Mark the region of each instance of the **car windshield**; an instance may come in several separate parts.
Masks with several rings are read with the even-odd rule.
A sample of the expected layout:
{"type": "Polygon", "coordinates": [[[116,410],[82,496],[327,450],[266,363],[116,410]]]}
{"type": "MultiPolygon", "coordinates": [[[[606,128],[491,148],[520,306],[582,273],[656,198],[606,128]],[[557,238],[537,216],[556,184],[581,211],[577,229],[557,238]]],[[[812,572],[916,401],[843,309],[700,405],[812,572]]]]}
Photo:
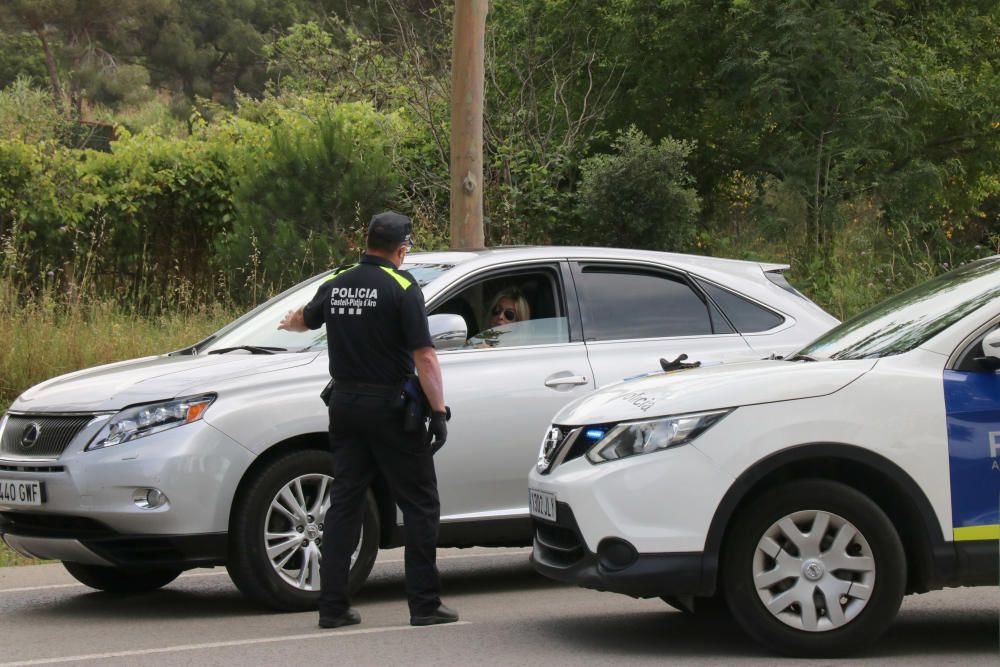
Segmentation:
{"type": "MultiPolygon", "coordinates": [[[[330,276],[328,272],[304,282],[271,299],[247,315],[224,328],[196,351],[200,354],[240,348],[268,348],[272,351],[300,352],[307,350],[322,349],[326,347],[326,333],[324,328],[303,332],[278,331],[277,326],[286,313],[308,303],[314,296],[318,287],[330,276]]],[[[454,265],[422,263],[418,264],[405,264],[401,267],[411,273],[422,288],[446,272],[454,265]]]]}
{"type": "Polygon", "coordinates": [[[913,349],[989,302],[1000,297],[1000,255],[971,263],[919,285],[881,303],[833,329],[799,352],[798,356],[814,358],[845,359],[879,358],[903,353],[913,349]]]}

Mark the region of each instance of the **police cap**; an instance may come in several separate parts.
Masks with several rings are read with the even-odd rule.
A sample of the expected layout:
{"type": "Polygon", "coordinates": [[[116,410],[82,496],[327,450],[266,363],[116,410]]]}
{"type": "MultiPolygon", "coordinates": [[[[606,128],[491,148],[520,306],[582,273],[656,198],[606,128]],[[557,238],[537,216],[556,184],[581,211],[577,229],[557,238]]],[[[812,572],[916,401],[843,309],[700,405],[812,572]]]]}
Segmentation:
{"type": "Polygon", "coordinates": [[[412,222],[407,216],[391,211],[387,211],[373,216],[370,221],[368,229],[368,242],[370,246],[390,249],[406,243],[412,245],[412,222]]]}

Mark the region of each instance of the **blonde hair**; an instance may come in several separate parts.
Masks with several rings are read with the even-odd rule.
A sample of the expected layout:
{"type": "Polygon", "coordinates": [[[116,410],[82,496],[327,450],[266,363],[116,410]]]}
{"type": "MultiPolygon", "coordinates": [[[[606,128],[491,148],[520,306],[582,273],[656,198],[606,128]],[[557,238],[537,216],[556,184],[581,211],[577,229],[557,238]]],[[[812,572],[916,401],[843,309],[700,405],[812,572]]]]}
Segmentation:
{"type": "Polygon", "coordinates": [[[516,287],[507,287],[497,293],[493,299],[487,312],[487,320],[492,319],[494,310],[499,304],[502,299],[510,299],[514,304],[514,311],[517,316],[515,320],[519,322],[531,319],[530,307],[523,293],[516,287]]]}

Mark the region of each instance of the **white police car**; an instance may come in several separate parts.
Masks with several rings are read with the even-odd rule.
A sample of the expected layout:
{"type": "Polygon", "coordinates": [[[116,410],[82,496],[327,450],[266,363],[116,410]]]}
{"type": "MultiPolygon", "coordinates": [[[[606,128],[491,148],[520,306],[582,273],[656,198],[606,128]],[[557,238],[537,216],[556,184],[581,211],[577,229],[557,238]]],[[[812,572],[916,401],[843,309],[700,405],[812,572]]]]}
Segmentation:
{"type": "Polygon", "coordinates": [[[550,578],[639,597],[663,596],[670,603],[697,611],[699,599],[721,596],[744,630],[778,652],[803,656],[835,656],[857,650],[877,638],[894,618],[904,594],[951,586],[998,585],[1000,483],[1000,255],[969,264],[901,294],[843,324],[787,359],[722,365],[628,379],[572,403],[556,416],[530,478],[530,506],[536,527],[533,556],[535,567],[550,578]]]}

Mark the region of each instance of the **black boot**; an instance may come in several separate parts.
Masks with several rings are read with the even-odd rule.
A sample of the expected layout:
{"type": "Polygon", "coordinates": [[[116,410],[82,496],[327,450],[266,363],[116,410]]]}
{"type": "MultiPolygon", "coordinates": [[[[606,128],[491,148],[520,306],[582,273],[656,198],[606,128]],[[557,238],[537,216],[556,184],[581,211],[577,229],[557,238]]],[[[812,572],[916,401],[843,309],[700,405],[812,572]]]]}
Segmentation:
{"type": "Polygon", "coordinates": [[[361,621],[361,616],[355,609],[350,608],[338,616],[325,616],[321,614],[319,620],[319,627],[325,629],[330,629],[350,625],[359,624],[361,621]]]}
{"type": "Polygon", "coordinates": [[[426,615],[412,615],[409,622],[413,626],[426,626],[439,624],[452,623],[459,620],[459,616],[458,612],[442,604],[436,610],[426,615]]]}

